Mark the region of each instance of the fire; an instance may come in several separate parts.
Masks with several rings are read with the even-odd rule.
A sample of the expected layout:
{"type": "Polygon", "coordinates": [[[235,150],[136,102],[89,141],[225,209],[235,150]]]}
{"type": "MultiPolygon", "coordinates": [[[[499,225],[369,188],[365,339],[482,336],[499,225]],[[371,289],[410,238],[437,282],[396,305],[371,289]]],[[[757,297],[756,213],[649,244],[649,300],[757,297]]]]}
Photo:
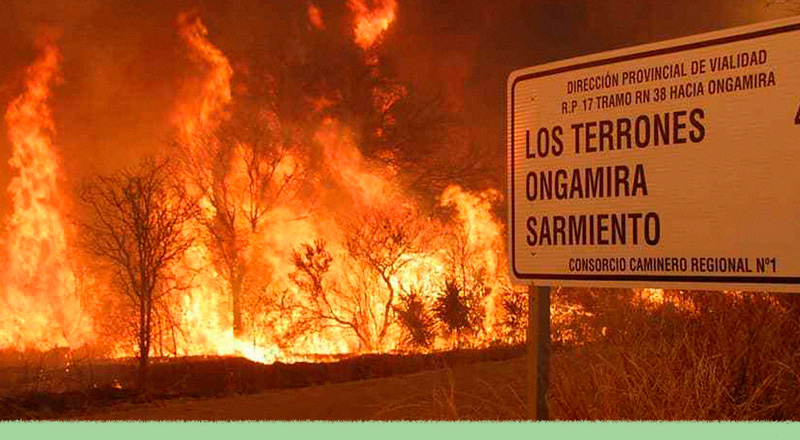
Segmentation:
{"type": "Polygon", "coordinates": [[[308,17],[311,24],[318,30],[324,30],[325,26],[320,9],[313,4],[309,4],[308,9],[308,17]]]}
{"type": "MultiPolygon", "coordinates": [[[[166,286],[176,289],[160,301],[154,333],[154,355],[240,355],[258,362],[290,361],[328,355],[388,351],[398,348],[403,332],[395,317],[404,298],[417,294],[430,312],[449,281],[479,302],[483,331],[468,335],[473,345],[498,339],[495,329],[498,299],[510,289],[503,258],[503,226],[492,213],[501,199],[497,191],[472,192],[450,185],[440,196],[440,208],[450,210],[449,218],[435,218],[420,208],[416,196],[401,183],[400,170],[386,162],[364,156],[353,129],[329,112],[343,99],[340,91],[326,91],[312,107],[318,118],[308,137],[281,117],[269,102],[251,114],[253,127],[237,127],[245,132],[239,137],[222,137],[247,90],[232,96],[233,75],[248,74],[246,69],[234,71],[226,55],[215,45],[198,15],[182,13],[177,17],[178,32],[196,73],[188,78],[172,116],[177,147],[192,160],[181,163],[179,175],[189,192],[197,196],[204,216],[185,227],[184,234],[198,238],[180,262],[170,269],[166,286]],[[248,130],[262,131],[267,143],[245,136],[248,130]],[[293,186],[297,176],[305,176],[304,191],[293,186]],[[313,264],[303,272],[301,250],[313,264]]],[[[67,262],[72,231],[63,224],[65,201],[57,189],[59,166],[53,143],[53,122],[48,109],[49,87],[57,75],[58,52],[50,45],[29,72],[26,91],[10,105],[6,117],[15,154],[10,164],[21,174],[11,184],[14,205],[5,248],[3,303],[12,314],[2,314],[0,346],[46,349],[54,345],[73,347],[92,341],[92,322],[74,318],[85,316],[77,293],[80,282],[67,262]]],[[[374,3],[351,1],[348,6],[356,15],[356,41],[364,50],[373,47],[395,18],[396,1],[374,3]]],[[[403,85],[387,84],[373,91],[373,105],[387,127],[393,124],[392,109],[408,93],[403,85]]],[[[438,335],[424,350],[444,349],[463,342],[463,335],[438,335]]],[[[123,338],[113,341],[112,356],[132,356],[137,352],[132,342],[123,338]]],[[[309,4],[309,20],[318,29],[325,28],[319,8],[309,4]]],[[[377,57],[366,60],[375,76],[377,57]]]]}
{"type": "Polygon", "coordinates": [[[0,347],[11,346],[22,348],[48,349],[58,346],[76,347],[89,341],[92,335],[91,324],[85,316],[77,290],[78,284],[69,263],[68,230],[64,218],[65,201],[59,190],[61,171],[59,160],[53,141],[55,130],[48,102],[51,94],[50,87],[58,78],[59,52],[53,44],[47,44],[42,48],[40,56],[27,70],[23,93],[9,104],[5,116],[9,139],[13,149],[10,165],[16,172],[8,188],[12,201],[12,212],[6,224],[6,234],[0,279],[0,347]]]}
{"type": "Polygon", "coordinates": [[[191,96],[200,99],[191,99],[181,105],[176,113],[175,123],[184,142],[195,142],[197,136],[209,131],[216,127],[223,116],[222,112],[231,101],[231,78],[233,74],[233,70],[226,56],[208,40],[208,31],[196,14],[181,13],[178,18],[179,33],[189,49],[189,56],[191,60],[205,70],[205,74],[198,84],[192,84],[195,88],[199,87],[199,93],[192,89],[191,96]]]}
{"type": "Polygon", "coordinates": [[[469,261],[485,272],[486,280],[485,284],[491,290],[491,294],[485,299],[486,315],[484,322],[484,328],[493,328],[496,323],[498,294],[505,289],[510,289],[510,280],[506,277],[507,269],[501,265],[500,256],[504,254],[504,228],[493,215],[492,210],[501,199],[501,195],[496,190],[488,190],[475,194],[466,192],[458,186],[449,186],[441,196],[441,204],[445,206],[451,206],[455,208],[457,221],[460,225],[456,241],[459,245],[457,247],[461,259],[469,261]]]}
{"type": "MultiPolygon", "coordinates": [[[[413,189],[405,187],[400,165],[392,165],[391,152],[379,151],[371,156],[361,143],[358,123],[339,112],[348,94],[338,90],[321,90],[296,102],[308,104],[309,118],[297,122],[279,112],[274,93],[251,107],[246,87],[232,95],[232,84],[250,74],[247,68],[235,70],[197,14],[181,13],[177,20],[177,31],[191,69],[170,119],[174,132],[173,154],[179,156],[176,177],[200,203],[202,215],[181,232],[197,239],[178,264],[170,268],[165,287],[173,289],[159,301],[154,333],[154,356],[239,355],[261,363],[317,358],[321,355],[340,355],[398,350],[404,342],[404,328],[398,320],[410,298],[429,315],[441,312],[442,299],[449,289],[480,313],[469,323],[480,330],[438,331],[414,351],[427,351],[486,344],[506,338],[498,329],[503,301],[513,289],[506,273],[504,226],[494,213],[503,198],[496,190],[473,191],[454,185],[447,187],[427,209],[413,189]]],[[[91,342],[105,316],[95,315],[95,329],[79,299],[80,281],[69,251],[74,232],[64,224],[67,205],[58,188],[59,164],[53,140],[53,122],[47,104],[51,85],[57,77],[58,51],[49,45],[28,72],[25,92],[10,104],[5,118],[14,150],[11,166],[20,174],[12,181],[13,213],[8,223],[0,301],[5,311],[0,316],[0,347],[49,349],[54,346],[74,347],[91,342]]],[[[373,49],[396,18],[397,1],[351,0],[347,5],[355,16],[355,41],[363,50],[373,49]]],[[[395,124],[394,108],[410,95],[406,87],[380,77],[375,51],[364,60],[379,85],[372,90],[372,109],[378,118],[377,139],[395,124]]],[[[120,335],[110,350],[116,358],[136,355],[134,344],[120,335]]],[[[325,29],[320,9],[309,3],[308,19],[316,29],[325,29]]]]}
{"type": "Polygon", "coordinates": [[[349,0],[348,7],[355,16],[355,26],[354,31],[356,44],[365,50],[374,46],[378,40],[394,21],[396,17],[397,0],[349,0]]]}
{"type": "MultiPolygon", "coordinates": [[[[190,270],[176,269],[175,278],[190,279],[189,286],[170,307],[172,312],[179,315],[178,325],[183,331],[178,353],[191,355],[204,354],[224,355],[241,354],[256,361],[269,362],[275,361],[275,355],[249,346],[236,338],[233,332],[233,323],[230,316],[231,302],[226,292],[225,281],[215,266],[211,249],[203,241],[196,241],[188,251],[184,263],[190,270]]],[[[187,148],[190,155],[203,155],[202,143],[219,144],[214,131],[227,116],[226,111],[232,100],[231,89],[232,67],[226,56],[208,40],[208,31],[198,16],[181,12],[178,18],[179,33],[187,47],[190,59],[204,72],[200,79],[193,79],[188,82],[185,100],[178,105],[174,119],[179,142],[187,148]]],[[[205,194],[200,202],[208,220],[212,221],[215,213],[210,194],[205,194]]],[[[196,236],[205,236],[201,224],[194,224],[184,233],[196,236]]],[[[187,175],[186,184],[190,191],[203,195],[203,191],[187,175]]]]}
{"type": "Polygon", "coordinates": [[[352,139],[350,133],[333,119],[327,118],[322,123],[315,135],[315,140],[324,147],[324,154],[330,170],[339,184],[350,193],[352,199],[357,203],[363,203],[367,206],[373,206],[379,204],[391,203],[400,195],[395,192],[396,185],[387,179],[394,171],[384,168],[379,170],[365,161],[352,139]]]}

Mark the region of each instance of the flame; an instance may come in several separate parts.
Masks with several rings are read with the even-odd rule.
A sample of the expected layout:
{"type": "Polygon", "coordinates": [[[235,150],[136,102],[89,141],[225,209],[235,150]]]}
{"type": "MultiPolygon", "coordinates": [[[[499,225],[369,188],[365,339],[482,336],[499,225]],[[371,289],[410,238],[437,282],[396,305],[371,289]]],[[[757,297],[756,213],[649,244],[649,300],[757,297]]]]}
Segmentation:
{"type": "Polygon", "coordinates": [[[500,265],[500,256],[504,255],[504,229],[491,212],[496,204],[502,200],[501,194],[495,190],[488,190],[478,193],[472,193],[466,192],[458,186],[453,185],[445,189],[441,197],[441,205],[446,206],[451,206],[455,208],[457,222],[461,224],[458,232],[463,238],[463,250],[471,262],[476,265],[486,273],[486,286],[492,290],[485,300],[486,313],[484,323],[484,328],[492,328],[496,325],[498,295],[503,289],[510,287],[510,282],[507,278],[505,268],[500,265]]]}
{"type": "Polygon", "coordinates": [[[308,15],[310,23],[318,30],[325,30],[325,25],[322,16],[322,14],[319,8],[313,4],[309,4],[308,9],[308,15]]]}
{"type": "Polygon", "coordinates": [[[324,147],[324,154],[330,170],[339,184],[348,191],[354,201],[369,206],[380,204],[391,203],[400,195],[395,192],[396,186],[389,180],[389,176],[394,175],[393,170],[387,169],[380,170],[367,162],[360,153],[348,130],[331,118],[326,118],[321,124],[315,135],[315,140],[324,147]],[[381,171],[386,175],[381,175],[381,171]]]}
{"type": "Polygon", "coordinates": [[[396,16],[397,3],[396,0],[349,0],[348,7],[355,16],[355,26],[354,31],[356,44],[363,49],[366,50],[372,47],[377,43],[379,39],[395,20],[396,16]]]}
{"type": "MultiPolygon", "coordinates": [[[[466,335],[439,335],[419,351],[448,349],[464,340],[477,347],[504,338],[498,329],[502,295],[513,291],[506,268],[504,226],[494,214],[503,197],[496,190],[472,191],[455,185],[447,187],[439,197],[437,210],[425,210],[416,195],[402,184],[401,170],[382,160],[373,160],[359,143],[357,126],[331,116],[347,94],[323,89],[316,100],[305,99],[314,115],[308,121],[285,121],[270,101],[251,114],[257,127],[275,136],[265,148],[276,154],[256,158],[256,147],[244,138],[233,143],[220,135],[239,114],[239,100],[249,92],[245,87],[232,96],[234,72],[226,55],[214,43],[199,16],[182,12],[177,19],[178,32],[194,71],[186,81],[171,118],[179,145],[199,160],[214,160],[214,153],[229,147],[213,179],[225,188],[202,187],[190,168],[178,172],[188,190],[199,198],[204,218],[185,226],[183,233],[198,238],[180,262],[170,269],[171,278],[182,287],[165,296],[157,323],[156,355],[239,355],[258,362],[291,361],[327,356],[398,350],[404,334],[396,319],[401,298],[416,294],[430,310],[443,294],[446,280],[454,279],[464,294],[474,295],[482,310],[480,330],[466,335]],[[234,333],[233,285],[207,227],[216,220],[219,197],[236,212],[229,231],[243,275],[241,287],[243,331],[234,333]],[[318,291],[311,291],[298,275],[297,251],[316,242],[331,262],[320,277],[318,291]],[[252,191],[252,174],[268,176],[264,187],[286,189],[271,196],[258,221],[248,222],[245,214],[264,194],[252,191]],[[304,178],[300,190],[290,185],[298,174],[304,178]]],[[[0,305],[11,313],[0,313],[0,347],[47,349],[55,345],[72,347],[92,341],[92,322],[75,318],[85,315],[78,294],[81,284],[76,271],[68,265],[71,231],[63,223],[65,201],[58,191],[59,164],[52,141],[54,130],[47,102],[57,72],[58,52],[50,45],[30,69],[25,92],[9,106],[6,119],[14,151],[11,166],[20,172],[9,187],[14,201],[5,248],[0,305]]],[[[355,16],[355,42],[365,50],[375,47],[396,17],[397,1],[351,0],[347,5],[355,16]]],[[[382,80],[372,91],[372,107],[381,116],[378,137],[395,123],[392,111],[409,94],[405,86],[382,80]]],[[[121,338],[112,349],[112,356],[130,356],[137,352],[131,341],[121,338]]],[[[324,29],[321,12],[314,4],[308,4],[309,21],[316,29],[324,29]]],[[[373,75],[380,75],[374,50],[366,59],[373,75]]],[[[249,72],[236,68],[236,80],[249,72]]]]}
{"type": "Polygon", "coordinates": [[[55,129],[48,102],[51,94],[50,85],[58,80],[59,52],[53,44],[46,44],[36,62],[27,69],[23,93],[9,104],[5,116],[9,139],[13,150],[9,164],[17,173],[10,183],[8,188],[12,201],[12,212],[7,223],[0,291],[0,347],[11,346],[22,348],[48,349],[58,346],[77,346],[91,340],[91,323],[86,320],[80,300],[76,295],[78,284],[69,263],[68,243],[63,211],[65,202],[58,187],[61,170],[53,140],[55,129]]]}
{"type": "MultiPolygon", "coordinates": [[[[190,280],[189,288],[180,293],[171,305],[171,312],[178,315],[178,327],[183,331],[178,354],[191,355],[225,355],[240,354],[257,361],[270,362],[275,360],[274,354],[250,346],[234,337],[230,298],[226,291],[225,280],[215,267],[212,252],[203,241],[197,240],[187,252],[182,266],[174,268],[176,278],[190,280]]],[[[187,47],[190,59],[201,69],[203,76],[187,81],[186,97],[177,107],[173,120],[178,132],[178,141],[190,150],[189,154],[202,154],[200,143],[218,143],[213,131],[228,117],[226,111],[232,100],[231,89],[232,68],[228,59],[208,38],[208,30],[197,15],[182,13],[178,17],[179,33],[187,47]]],[[[215,214],[213,206],[208,197],[200,200],[201,206],[208,219],[212,219],[215,214]]],[[[201,224],[193,223],[183,233],[197,237],[204,236],[201,224]]],[[[187,175],[186,184],[188,189],[199,195],[202,191],[193,185],[191,179],[187,175]]]]}
{"type": "Polygon", "coordinates": [[[200,93],[192,93],[192,97],[199,97],[199,99],[191,99],[179,106],[175,119],[175,124],[178,128],[182,137],[185,142],[194,142],[197,135],[212,130],[217,126],[224,115],[221,114],[232,99],[231,94],[231,78],[234,72],[226,56],[208,40],[208,31],[201,21],[199,16],[187,13],[181,13],[178,17],[179,34],[186,44],[189,51],[189,58],[206,71],[199,85],[200,93]]]}

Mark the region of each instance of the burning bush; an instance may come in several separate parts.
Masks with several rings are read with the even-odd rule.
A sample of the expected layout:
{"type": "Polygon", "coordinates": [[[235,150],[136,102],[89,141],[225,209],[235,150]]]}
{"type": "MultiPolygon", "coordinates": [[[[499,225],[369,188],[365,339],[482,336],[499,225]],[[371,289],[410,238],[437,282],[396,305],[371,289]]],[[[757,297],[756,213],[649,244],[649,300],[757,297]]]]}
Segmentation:
{"type": "Polygon", "coordinates": [[[459,285],[454,279],[447,279],[441,294],[437,297],[434,309],[435,314],[441,323],[444,335],[455,339],[456,346],[462,347],[470,338],[480,331],[483,319],[483,310],[480,304],[485,293],[480,285],[465,289],[463,285],[459,285]]]}
{"type": "Polygon", "coordinates": [[[435,327],[436,323],[432,314],[423,298],[419,293],[413,290],[407,294],[401,294],[400,299],[400,304],[395,307],[395,312],[403,334],[400,344],[400,348],[423,350],[430,348],[433,344],[436,336],[435,327]]]}

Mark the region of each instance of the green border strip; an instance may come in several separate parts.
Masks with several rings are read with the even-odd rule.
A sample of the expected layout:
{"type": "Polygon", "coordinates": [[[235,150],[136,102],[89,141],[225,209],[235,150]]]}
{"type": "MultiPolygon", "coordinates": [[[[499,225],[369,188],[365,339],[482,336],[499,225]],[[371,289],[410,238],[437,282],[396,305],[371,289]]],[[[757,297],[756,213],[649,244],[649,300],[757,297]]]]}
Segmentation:
{"type": "Polygon", "coordinates": [[[107,438],[115,440],[163,438],[173,440],[189,439],[266,438],[311,438],[321,440],[346,439],[418,439],[422,437],[491,439],[500,436],[513,439],[542,438],[555,438],[617,439],[628,438],[655,440],[685,440],[689,438],[701,438],[705,440],[721,436],[726,439],[771,439],[800,438],[800,424],[792,422],[527,422],[5,422],[0,424],[0,439],[70,439],[107,438]]]}

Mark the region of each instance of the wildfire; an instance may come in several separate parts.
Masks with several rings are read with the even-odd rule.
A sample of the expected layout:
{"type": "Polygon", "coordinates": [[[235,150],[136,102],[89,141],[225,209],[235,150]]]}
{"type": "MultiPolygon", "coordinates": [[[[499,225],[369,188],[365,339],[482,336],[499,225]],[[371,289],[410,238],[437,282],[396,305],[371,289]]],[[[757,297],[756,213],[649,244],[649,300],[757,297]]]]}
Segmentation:
{"type": "Polygon", "coordinates": [[[58,187],[61,170],[53,139],[55,130],[48,102],[51,93],[50,85],[58,79],[59,52],[53,44],[43,46],[40,57],[27,69],[23,93],[9,104],[5,116],[9,137],[13,150],[10,166],[17,172],[8,188],[12,201],[12,212],[7,222],[0,285],[0,346],[45,349],[61,346],[75,347],[87,342],[91,336],[91,325],[82,312],[82,306],[76,290],[78,285],[68,261],[68,231],[63,218],[64,201],[58,187]]]}
{"type": "Polygon", "coordinates": [[[324,147],[324,154],[330,170],[339,184],[350,193],[351,199],[362,206],[358,207],[381,205],[395,202],[398,196],[396,188],[388,178],[393,171],[385,168],[380,170],[366,162],[355,145],[348,131],[335,121],[329,118],[323,121],[315,136],[315,140],[324,147]],[[380,175],[382,170],[387,176],[380,175]]]}
{"type": "Polygon", "coordinates": [[[354,31],[356,44],[365,50],[374,46],[377,42],[379,38],[390,26],[394,22],[396,15],[397,4],[396,0],[349,0],[348,6],[355,16],[355,26],[354,31]]]}
{"type": "MultiPolygon", "coordinates": [[[[182,329],[182,341],[179,347],[174,347],[182,354],[204,354],[225,355],[240,354],[253,360],[263,362],[272,362],[277,358],[267,350],[249,346],[234,335],[231,313],[231,298],[226,294],[225,283],[215,264],[212,250],[202,241],[197,240],[187,252],[184,263],[191,271],[176,268],[175,278],[192,281],[186,283],[191,286],[183,292],[171,306],[172,312],[179,315],[178,327],[182,329]]],[[[203,143],[218,146],[219,141],[213,132],[227,116],[226,111],[232,100],[231,91],[231,81],[233,70],[227,57],[208,40],[208,31],[198,16],[181,12],[178,18],[179,32],[188,49],[190,59],[200,68],[203,74],[200,78],[189,80],[186,89],[186,98],[177,107],[174,121],[178,134],[178,140],[187,150],[189,155],[204,156],[203,143]]],[[[189,190],[201,196],[200,202],[209,222],[216,214],[212,200],[216,196],[212,193],[205,193],[191,177],[186,175],[186,184],[189,190]]],[[[204,236],[201,224],[193,224],[183,233],[194,236],[204,236]]]]}
{"type": "Polygon", "coordinates": [[[198,85],[193,83],[189,94],[192,98],[181,104],[176,114],[176,125],[184,142],[195,142],[198,135],[212,130],[216,127],[223,116],[222,112],[231,101],[231,89],[230,82],[234,71],[225,55],[208,40],[208,31],[196,14],[181,13],[178,18],[179,33],[189,49],[190,59],[204,70],[205,74],[199,82],[199,94],[197,91],[198,85]]]}
{"type": "Polygon", "coordinates": [[[309,4],[308,9],[308,17],[311,24],[318,30],[324,30],[325,28],[324,22],[322,16],[322,14],[319,8],[312,4],[309,4]]]}
{"type": "MultiPolygon", "coordinates": [[[[155,356],[206,355],[240,355],[259,362],[290,361],[326,355],[390,351],[401,346],[404,330],[396,317],[404,312],[403,305],[417,299],[428,316],[441,307],[441,297],[450,289],[461,301],[480,312],[472,330],[457,322],[453,332],[437,334],[415,348],[419,351],[445,349],[464,342],[479,346],[502,338],[497,329],[501,296],[511,290],[504,258],[503,224],[493,214],[502,197],[494,189],[478,192],[451,185],[440,195],[438,210],[450,210],[449,216],[435,217],[402,182],[401,169],[364,154],[354,127],[335,111],[346,95],[337,90],[324,90],[317,102],[307,98],[314,117],[298,122],[285,119],[271,102],[259,102],[259,109],[243,111],[239,101],[248,91],[231,95],[233,75],[248,75],[247,69],[234,69],[196,14],[181,13],[177,20],[178,32],[194,71],[186,81],[171,118],[175,134],[175,155],[182,157],[176,174],[188,191],[199,200],[202,216],[184,226],[182,235],[197,238],[178,264],[171,268],[163,287],[171,292],[160,297],[153,331],[155,356]],[[251,125],[228,125],[242,117],[243,112],[251,125]]],[[[14,151],[10,166],[19,172],[9,187],[14,203],[4,250],[0,347],[47,349],[56,346],[74,347],[93,340],[93,321],[87,320],[79,296],[80,287],[68,249],[74,233],[64,225],[65,201],[58,191],[59,162],[53,142],[53,123],[47,103],[51,85],[57,77],[58,51],[49,45],[28,72],[25,92],[10,104],[5,117],[14,151]]],[[[365,50],[373,48],[395,19],[397,1],[351,1],[347,5],[354,14],[356,43],[365,50]]],[[[392,110],[409,93],[403,85],[384,82],[372,91],[373,105],[384,129],[394,125],[392,110]]],[[[121,336],[112,342],[112,356],[136,356],[136,346],[121,336]]],[[[314,28],[324,29],[321,10],[309,3],[308,16],[314,28]]],[[[377,57],[366,57],[372,74],[378,76],[377,57]]]]}

